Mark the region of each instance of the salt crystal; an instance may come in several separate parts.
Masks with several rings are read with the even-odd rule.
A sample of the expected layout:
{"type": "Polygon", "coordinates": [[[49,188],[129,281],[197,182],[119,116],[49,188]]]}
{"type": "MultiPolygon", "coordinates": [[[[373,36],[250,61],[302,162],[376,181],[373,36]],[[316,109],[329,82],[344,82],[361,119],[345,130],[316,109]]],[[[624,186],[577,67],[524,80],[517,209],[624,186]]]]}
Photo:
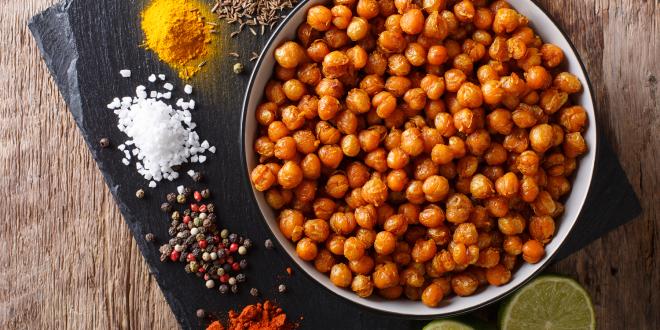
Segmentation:
{"type": "MultiPolygon", "coordinates": [[[[181,176],[173,168],[187,162],[193,163],[206,161],[206,157],[202,154],[211,147],[208,141],[200,142],[199,134],[194,131],[196,125],[192,120],[191,112],[184,108],[195,101],[186,102],[181,99],[177,100],[175,108],[165,100],[172,98],[172,92],[159,93],[155,91],[148,92],[146,86],[140,85],[135,88],[136,97],[127,96],[120,98],[115,98],[108,106],[117,117],[117,129],[126,134],[127,139],[116,148],[124,152],[122,163],[129,163],[135,157],[135,170],[149,182],[149,187],[155,187],[157,182],[164,180],[173,181],[181,176]]],[[[169,90],[174,85],[167,83],[163,85],[169,90]]],[[[164,75],[158,75],[159,79],[164,79],[164,75]]],[[[150,76],[150,80],[155,79],[150,76]]]]}
{"type": "Polygon", "coordinates": [[[187,84],[184,87],[184,92],[187,94],[191,94],[193,90],[193,87],[191,85],[187,84]]]}
{"type": "Polygon", "coordinates": [[[160,80],[164,81],[166,78],[167,77],[163,74],[159,74],[158,77],[160,80]]]}
{"type": "Polygon", "coordinates": [[[162,86],[166,89],[170,91],[174,89],[172,88],[174,88],[172,84],[168,82],[169,83],[166,83],[162,86]]]}
{"type": "Polygon", "coordinates": [[[154,82],[155,82],[157,78],[155,74],[151,74],[148,78],[148,81],[153,83],[154,82]]]}
{"type": "Polygon", "coordinates": [[[190,109],[194,109],[195,107],[195,101],[191,99],[189,102],[189,105],[190,109]]]}
{"type": "Polygon", "coordinates": [[[187,174],[191,177],[193,177],[195,173],[195,171],[191,169],[192,170],[187,171],[187,174]]]}
{"type": "Polygon", "coordinates": [[[129,78],[131,75],[131,70],[125,69],[124,70],[120,70],[119,72],[121,76],[125,78],[129,78]]]}
{"type": "Polygon", "coordinates": [[[150,188],[155,188],[157,186],[156,182],[152,181],[150,181],[148,185],[150,188]]]}
{"type": "Polygon", "coordinates": [[[185,190],[184,186],[183,185],[179,185],[177,188],[177,192],[180,194],[183,194],[185,190]]]}
{"type": "Polygon", "coordinates": [[[127,166],[130,164],[129,160],[125,158],[123,158],[122,161],[123,164],[127,166]]]}
{"type": "Polygon", "coordinates": [[[208,149],[211,153],[215,153],[216,152],[216,148],[215,146],[212,146],[208,149]]]}

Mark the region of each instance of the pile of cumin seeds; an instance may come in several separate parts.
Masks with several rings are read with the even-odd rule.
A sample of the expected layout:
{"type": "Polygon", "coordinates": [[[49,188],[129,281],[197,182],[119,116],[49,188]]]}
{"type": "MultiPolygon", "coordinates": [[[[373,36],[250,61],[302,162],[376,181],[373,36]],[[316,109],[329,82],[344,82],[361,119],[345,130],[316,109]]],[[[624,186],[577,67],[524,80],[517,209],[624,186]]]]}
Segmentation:
{"type": "Polygon", "coordinates": [[[258,34],[262,35],[266,32],[266,28],[272,30],[279,21],[286,16],[282,14],[283,11],[291,9],[299,0],[221,0],[216,2],[212,8],[212,12],[216,13],[219,18],[223,19],[230,24],[238,24],[238,29],[231,33],[229,37],[234,37],[240,33],[245,27],[249,30],[251,34],[256,36],[258,34]]]}

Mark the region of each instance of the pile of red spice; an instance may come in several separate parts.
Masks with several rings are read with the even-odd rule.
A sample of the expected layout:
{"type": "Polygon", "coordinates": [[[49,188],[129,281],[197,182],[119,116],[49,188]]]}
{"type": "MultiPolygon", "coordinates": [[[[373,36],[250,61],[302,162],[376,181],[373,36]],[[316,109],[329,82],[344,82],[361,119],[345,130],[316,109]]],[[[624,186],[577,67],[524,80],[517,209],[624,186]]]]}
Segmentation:
{"type": "Polygon", "coordinates": [[[263,304],[259,303],[247,306],[242,310],[240,314],[232,310],[228,314],[228,320],[227,327],[223,326],[219,321],[215,321],[208,326],[206,330],[257,330],[261,329],[268,330],[290,330],[296,328],[295,324],[288,321],[286,315],[283,310],[269,301],[265,301],[263,304]]]}

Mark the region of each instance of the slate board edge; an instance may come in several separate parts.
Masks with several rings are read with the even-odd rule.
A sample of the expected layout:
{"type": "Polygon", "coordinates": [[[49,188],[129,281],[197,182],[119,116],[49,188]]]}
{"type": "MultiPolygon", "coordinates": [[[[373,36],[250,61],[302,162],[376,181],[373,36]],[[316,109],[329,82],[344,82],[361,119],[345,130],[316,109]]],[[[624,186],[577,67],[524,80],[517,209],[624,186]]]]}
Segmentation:
{"type": "MultiPolygon", "coordinates": [[[[78,54],[69,19],[68,11],[74,0],[66,0],[54,5],[34,16],[28,21],[28,26],[36,42],[42,57],[55,81],[59,91],[73,116],[79,129],[84,130],[82,126],[82,107],[79,94],[77,74],[77,64],[78,54]],[[52,49],[43,43],[48,38],[54,38],[47,42],[52,46],[59,45],[69,45],[55,49],[61,52],[68,52],[63,58],[68,59],[62,63],[55,63],[51,53],[52,49]],[[44,35],[40,27],[47,26],[49,32],[58,29],[64,32],[56,35],[44,35]]],[[[96,141],[91,141],[87,135],[81,134],[86,143],[110,190],[114,200],[119,208],[126,223],[130,229],[143,257],[147,261],[146,255],[153,252],[148,250],[154,249],[153,244],[147,242],[139,227],[139,223],[128,220],[132,218],[130,210],[123,205],[117,195],[116,186],[107,171],[101,169],[95,146],[96,141]]],[[[150,274],[154,276],[174,315],[182,328],[191,329],[199,326],[199,324],[192,324],[190,319],[185,318],[186,310],[180,300],[170,291],[162,280],[159,271],[148,262],[146,262],[150,270],[150,274]]]]}
{"type": "MultiPolygon", "coordinates": [[[[79,93],[77,65],[78,55],[75,36],[73,34],[70,24],[68,11],[74,0],[65,0],[34,16],[28,24],[43,58],[74,118],[80,130],[84,132],[85,128],[82,119],[82,106],[79,93]],[[65,60],[59,62],[50,54],[56,54],[65,60]]],[[[147,255],[153,253],[155,248],[152,244],[146,242],[139,225],[129,208],[125,207],[117,196],[117,186],[108,171],[104,171],[103,166],[97,155],[96,141],[92,141],[88,135],[82,134],[85,141],[110,190],[130,229],[144,258],[148,261],[147,255]]],[[[171,292],[161,279],[160,273],[151,263],[147,262],[176,318],[183,328],[190,328],[199,327],[199,323],[186,318],[187,310],[183,308],[182,302],[171,292]]],[[[628,220],[611,227],[608,231],[626,222],[630,221],[642,211],[636,196],[630,186],[629,180],[625,177],[626,184],[632,193],[626,198],[635,200],[636,209],[630,210],[634,215],[628,220]]],[[[553,263],[590,244],[586,241],[570,252],[560,249],[551,262],[553,263]]],[[[607,154],[601,148],[609,149],[616,162],[615,166],[622,171],[621,166],[607,141],[598,144],[599,154],[607,154]]],[[[597,160],[595,173],[599,170],[599,161],[597,160]]],[[[590,194],[595,192],[590,188],[590,194]]]]}

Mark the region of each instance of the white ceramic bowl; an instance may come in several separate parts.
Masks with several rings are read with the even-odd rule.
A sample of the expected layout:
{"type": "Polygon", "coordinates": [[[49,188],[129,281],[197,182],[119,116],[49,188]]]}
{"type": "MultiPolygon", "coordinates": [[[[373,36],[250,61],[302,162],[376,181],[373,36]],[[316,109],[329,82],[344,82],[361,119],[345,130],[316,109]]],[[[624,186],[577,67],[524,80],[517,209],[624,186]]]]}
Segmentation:
{"type": "MultiPolygon", "coordinates": [[[[489,286],[468,297],[455,297],[444,300],[438,308],[429,308],[420,302],[403,299],[391,301],[374,296],[367,299],[360,298],[348,289],[339,288],[332,284],[327,275],[317,271],[311,263],[305,262],[297,257],[294,244],[286,239],[279,230],[276,215],[266,202],[263,193],[252,189],[255,200],[268,226],[279,243],[296,264],[318,283],[332,292],[359,305],[382,312],[417,318],[450,316],[470,311],[498,300],[515,290],[541,271],[548,263],[570,232],[580,213],[588,193],[595,165],[597,144],[594,106],[591,90],[585,70],[574,48],[563,33],[542,9],[530,0],[509,0],[510,4],[521,13],[529,18],[532,26],[545,42],[556,44],[564,50],[566,57],[565,69],[577,76],[583,84],[584,91],[575,97],[574,101],[586,108],[589,118],[589,125],[584,135],[590,151],[579,159],[578,169],[573,179],[573,187],[566,202],[564,215],[557,219],[556,234],[552,241],[546,246],[546,257],[540,262],[533,265],[525,263],[513,272],[511,282],[501,287],[489,286]]],[[[275,31],[263,51],[252,74],[243,105],[242,134],[244,173],[249,178],[250,171],[258,164],[252,147],[258,130],[255,115],[256,108],[262,99],[266,83],[272,75],[275,62],[273,55],[274,49],[284,41],[295,39],[297,27],[305,21],[307,9],[314,5],[328,3],[326,0],[303,1],[289,14],[275,31]]]]}

